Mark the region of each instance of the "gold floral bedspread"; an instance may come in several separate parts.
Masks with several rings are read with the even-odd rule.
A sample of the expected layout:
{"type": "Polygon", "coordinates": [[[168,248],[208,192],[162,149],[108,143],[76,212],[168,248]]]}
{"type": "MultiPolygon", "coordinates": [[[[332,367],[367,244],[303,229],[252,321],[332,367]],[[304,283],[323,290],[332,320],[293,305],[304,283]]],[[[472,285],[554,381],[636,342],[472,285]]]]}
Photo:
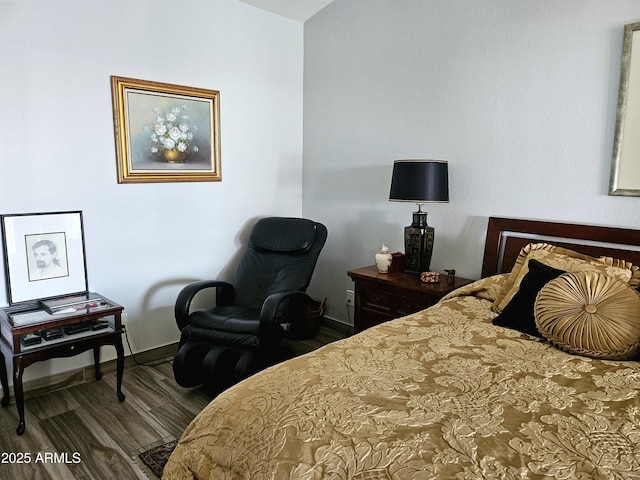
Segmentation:
{"type": "Polygon", "coordinates": [[[601,361],[567,354],[540,340],[492,324],[491,301],[504,280],[504,275],[485,279],[457,291],[430,309],[386,323],[266,370],[234,386],[214,399],[185,431],[165,469],[163,479],[359,479],[445,479],[510,478],[603,479],[640,478],[640,362],[601,361]]]}

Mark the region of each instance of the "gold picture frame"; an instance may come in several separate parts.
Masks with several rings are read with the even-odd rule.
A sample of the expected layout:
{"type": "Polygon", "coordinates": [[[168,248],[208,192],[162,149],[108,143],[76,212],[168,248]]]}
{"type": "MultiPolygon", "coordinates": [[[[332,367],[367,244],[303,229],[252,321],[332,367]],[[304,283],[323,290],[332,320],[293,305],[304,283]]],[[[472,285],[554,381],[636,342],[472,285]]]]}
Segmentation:
{"type": "Polygon", "coordinates": [[[625,25],[624,30],[619,92],[613,150],[613,155],[610,176],[609,195],[620,196],[640,196],[640,91],[637,87],[640,77],[640,22],[625,25]]]}
{"type": "Polygon", "coordinates": [[[111,76],[111,83],[118,183],[190,182],[199,181],[221,181],[220,136],[220,91],[196,88],[116,76],[111,76]]]}

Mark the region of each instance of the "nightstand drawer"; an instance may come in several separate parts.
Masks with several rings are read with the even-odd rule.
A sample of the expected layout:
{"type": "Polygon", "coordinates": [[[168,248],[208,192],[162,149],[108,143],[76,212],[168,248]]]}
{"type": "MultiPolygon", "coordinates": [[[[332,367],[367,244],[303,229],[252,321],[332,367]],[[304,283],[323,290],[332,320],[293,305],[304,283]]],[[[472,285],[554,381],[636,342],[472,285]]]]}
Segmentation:
{"type": "Polygon", "coordinates": [[[393,310],[393,296],[391,293],[367,288],[363,288],[362,295],[363,308],[368,308],[380,310],[385,310],[389,311],[393,310]]]}
{"type": "Polygon", "coordinates": [[[359,327],[361,331],[365,329],[385,322],[398,317],[388,313],[384,313],[380,311],[364,308],[362,312],[363,318],[362,317],[359,327]]]}
{"type": "Polygon", "coordinates": [[[409,298],[400,296],[395,300],[397,300],[396,309],[397,313],[401,315],[408,315],[427,308],[433,305],[437,302],[437,299],[427,298],[420,299],[416,298],[409,298]]]}

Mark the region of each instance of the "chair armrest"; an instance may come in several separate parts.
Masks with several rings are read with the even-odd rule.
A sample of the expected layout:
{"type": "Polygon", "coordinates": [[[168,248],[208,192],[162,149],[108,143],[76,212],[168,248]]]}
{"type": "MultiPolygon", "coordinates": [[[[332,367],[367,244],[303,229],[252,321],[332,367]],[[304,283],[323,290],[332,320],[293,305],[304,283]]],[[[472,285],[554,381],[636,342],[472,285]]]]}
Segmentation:
{"type": "Polygon", "coordinates": [[[300,321],[304,321],[306,309],[314,300],[306,293],[299,291],[278,292],[267,297],[262,307],[260,317],[260,328],[261,336],[266,335],[274,331],[285,332],[289,330],[293,322],[300,321]],[[277,326],[279,330],[273,328],[277,326]]]}
{"type": "Polygon", "coordinates": [[[179,293],[175,303],[174,311],[176,322],[181,331],[187,325],[190,312],[190,306],[196,294],[203,290],[210,288],[216,288],[216,305],[228,305],[233,303],[235,289],[233,285],[227,282],[215,280],[202,280],[186,285],[179,293]]]}

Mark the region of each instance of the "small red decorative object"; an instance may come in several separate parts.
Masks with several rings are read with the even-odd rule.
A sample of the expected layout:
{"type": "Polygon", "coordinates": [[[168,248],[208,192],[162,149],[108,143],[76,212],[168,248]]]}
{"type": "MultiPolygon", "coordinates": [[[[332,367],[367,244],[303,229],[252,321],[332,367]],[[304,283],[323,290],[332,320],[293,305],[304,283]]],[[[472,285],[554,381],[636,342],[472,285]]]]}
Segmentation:
{"type": "Polygon", "coordinates": [[[406,261],[405,254],[401,252],[392,253],[392,261],[391,265],[389,269],[389,273],[399,273],[403,272],[406,266],[406,261]]]}

